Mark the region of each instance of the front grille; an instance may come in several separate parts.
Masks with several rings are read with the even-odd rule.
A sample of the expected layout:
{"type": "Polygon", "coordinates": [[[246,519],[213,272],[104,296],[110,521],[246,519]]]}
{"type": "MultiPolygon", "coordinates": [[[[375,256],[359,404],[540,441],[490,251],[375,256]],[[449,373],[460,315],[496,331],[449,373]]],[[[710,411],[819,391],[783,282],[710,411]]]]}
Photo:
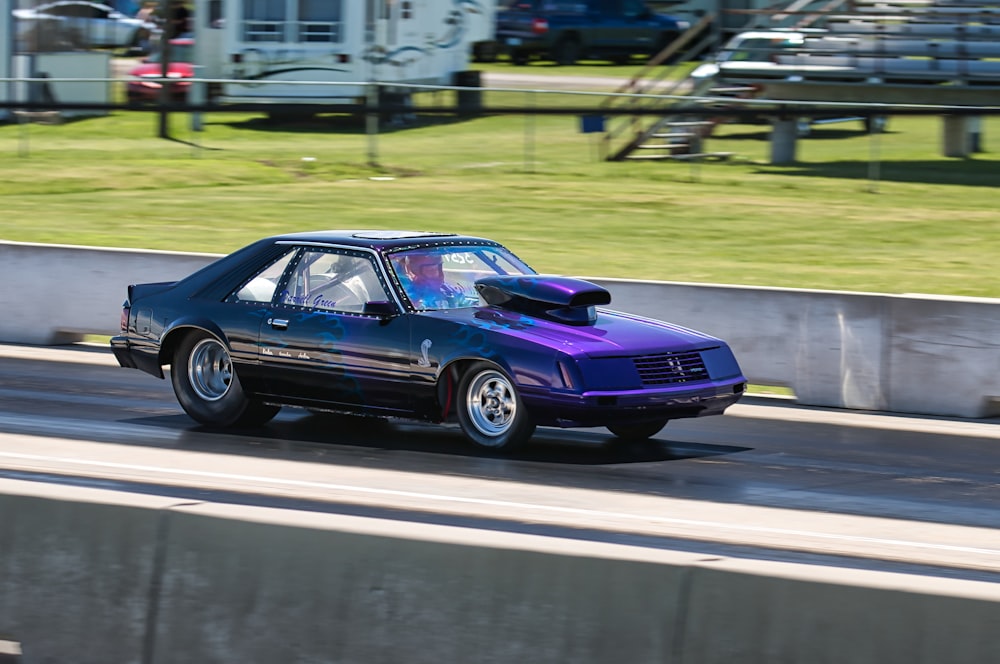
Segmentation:
{"type": "Polygon", "coordinates": [[[685,352],[681,353],[669,353],[632,358],[644,386],[648,387],[704,381],[709,380],[709,375],[699,352],[685,352]]]}

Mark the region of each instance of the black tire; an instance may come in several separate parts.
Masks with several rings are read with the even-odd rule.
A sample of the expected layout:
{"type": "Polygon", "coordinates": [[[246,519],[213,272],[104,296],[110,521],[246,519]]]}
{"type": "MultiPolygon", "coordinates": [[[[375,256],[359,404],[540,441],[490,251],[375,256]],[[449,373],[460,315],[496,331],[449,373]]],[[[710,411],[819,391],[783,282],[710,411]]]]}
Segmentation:
{"type": "Polygon", "coordinates": [[[498,53],[497,43],[493,41],[488,41],[484,42],[478,42],[473,45],[473,61],[478,62],[489,63],[496,62],[498,53]]]}
{"type": "Polygon", "coordinates": [[[148,30],[140,28],[135,31],[130,41],[125,46],[131,50],[141,51],[144,41],[148,41],[150,35],[148,30]]]}
{"type": "Polygon", "coordinates": [[[495,365],[487,362],[476,362],[465,371],[459,383],[457,410],[458,420],[464,434],[472,442],[482,447],[493,449],[511,450],[526,442],[534,432],[535,427],[511,379],[495,365]]]}
{"type": "Polygon", "coordinates": [[[564,36],[558,41],[553,49],[553,56],[556,62],[560,65],[574,65],[579,60],[581,53],[581,47],[579,42],[574,36],[564,36]]]}
{"type": "MultiPolygon", "coordinates": [[[[651,58],[661,53],[680,37],[680,33],[672,32],[668,32],[660,35],[657,39],[655,43],[654,49],[650,56],[651,58]]],[[[674,64],[679,58],[682,53],[676,53],[663,63],[661,64],[674,64]]]]}
{"type": "Polygon", "coordinates": [[[608,430],[619,438],[625,440],[645,440],[655,435],[665,427],[669,420],[665,418],[660,419],[636,422],[619,423],[607,426],[608,430]]]}
{"type": "Polygon", "coordinates": [[[529,61],[529,57],[528,53],[515,51],[510,54],[510,57],[512,64],[519,66],[527,65],[529,61]]]}
{"type": "Polygon", "coordinates": [[[231,357],[225,344],[209,333],[201,331],[189,334],[181,341],[174,355],[171,371],[171,379],[176,397],[186,413],[200,423],[220,427],[261,425],[271,420],[279,411],[281,407],[264,404],[251,399],[245,394],[233,369],[231,357]]]}

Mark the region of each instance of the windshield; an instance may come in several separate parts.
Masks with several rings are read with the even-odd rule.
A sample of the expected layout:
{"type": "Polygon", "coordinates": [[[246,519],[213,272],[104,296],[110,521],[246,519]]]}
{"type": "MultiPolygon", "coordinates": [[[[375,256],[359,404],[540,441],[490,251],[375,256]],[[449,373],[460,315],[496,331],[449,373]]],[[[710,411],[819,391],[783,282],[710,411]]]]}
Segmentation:
{"type": "Polygon", "coordinates": [[[536,273],[504,247],[479,245],[424,247],[397,252],[390,256],[390,263],[408,298],[415,308],[423,310],[457,308],[478,306],[482,303],[474,286],[476,280],[486,276],[536,273]]]}
{"type": "Polygon", "coordinates": [[[774,59],[775,55],[786,50],[802,46],[804,39],[799,35],[792,34],[787,36],[764,38],[736,38],[727,45],[720,54],[717,60],[721,62],[735,62],[739,61],[756,62],[766,62],[774,59]]]}
{"type": "MultiPolygon", "coordinates": [[[[170,51],[170,62],[183,62],[188,63],[193,62],[193,45],[189,44],[171,44],[170,51]]],[[[146,58],[146,62],[157,63],[162,61],[162,51],[157,51],[146,58]]]]}

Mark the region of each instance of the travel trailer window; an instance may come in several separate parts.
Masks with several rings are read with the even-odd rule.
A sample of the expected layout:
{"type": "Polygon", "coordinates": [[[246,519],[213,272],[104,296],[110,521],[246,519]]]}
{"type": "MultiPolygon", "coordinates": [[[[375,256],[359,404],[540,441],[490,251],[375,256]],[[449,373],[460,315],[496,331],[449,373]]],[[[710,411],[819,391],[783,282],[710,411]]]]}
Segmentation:
{"type": "Polygon", "coordinates": [[[272,42],[325,43],[343,41],[342,26],[342,8],[343,0],[244,0],[243,5],[243,40],[249,42],[272,42]]]}
{"type": "Polygon", "coordinates": [[[285,42],[284,29],[286,22],[286,9],[285,0],[248,0],[243,3],[243,41],[252,42],[285,42]]]}
{"type": "Polygon", "coordinates": [[[298,0],[298,42],[339,42],[343,40],[342,31],[342,0],[298,0]]]}

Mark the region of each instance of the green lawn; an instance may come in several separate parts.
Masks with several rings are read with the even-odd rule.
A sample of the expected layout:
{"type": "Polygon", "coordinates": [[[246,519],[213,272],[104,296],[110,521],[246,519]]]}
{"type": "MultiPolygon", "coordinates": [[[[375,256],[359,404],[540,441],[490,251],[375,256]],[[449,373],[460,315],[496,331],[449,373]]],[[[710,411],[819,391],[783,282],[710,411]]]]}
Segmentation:
{"type": "MultiPolygon", "coordinates": [[[[422,117],[414,127],[390,130],[369,141],[359,119],[326,117],[305,125],[276,128],[255,115],[208,115],[203,132],[191,132],[185,114],[172,116],[173,141],[156,138],[156,119],[153,114],[123,113],[53,125],[0,125],[0,237],[7,240],[225,253],[266,234],[320,228],[413,228],[471,233],[501,240],[541,271],[581,275],[787,287],[1000,297],[1000,154],[987,151],[967,160],[940,157],[940,118],[893,117],[887,134],[869,138],[857,122],[824,126],[799,144],[799,164],[770,166],[766,126],[734,125],[722,127],[706,148],[736,153],[730,163],[611,163],[597,159],[597,134],[580,134],[578,117],[503,116],[464,120],[422,117]],[[877,155],[877,171],[868,164],[877,155]]],[[[568,103],[529,93],[492,94],[487,103],[568,103]]],[[[988,148],[1000,142],[1000,119],[993,117],[984,122],[984,143],[988,148]]],[[[514,68],[499,62],[490,68],[514,68]]]]}

